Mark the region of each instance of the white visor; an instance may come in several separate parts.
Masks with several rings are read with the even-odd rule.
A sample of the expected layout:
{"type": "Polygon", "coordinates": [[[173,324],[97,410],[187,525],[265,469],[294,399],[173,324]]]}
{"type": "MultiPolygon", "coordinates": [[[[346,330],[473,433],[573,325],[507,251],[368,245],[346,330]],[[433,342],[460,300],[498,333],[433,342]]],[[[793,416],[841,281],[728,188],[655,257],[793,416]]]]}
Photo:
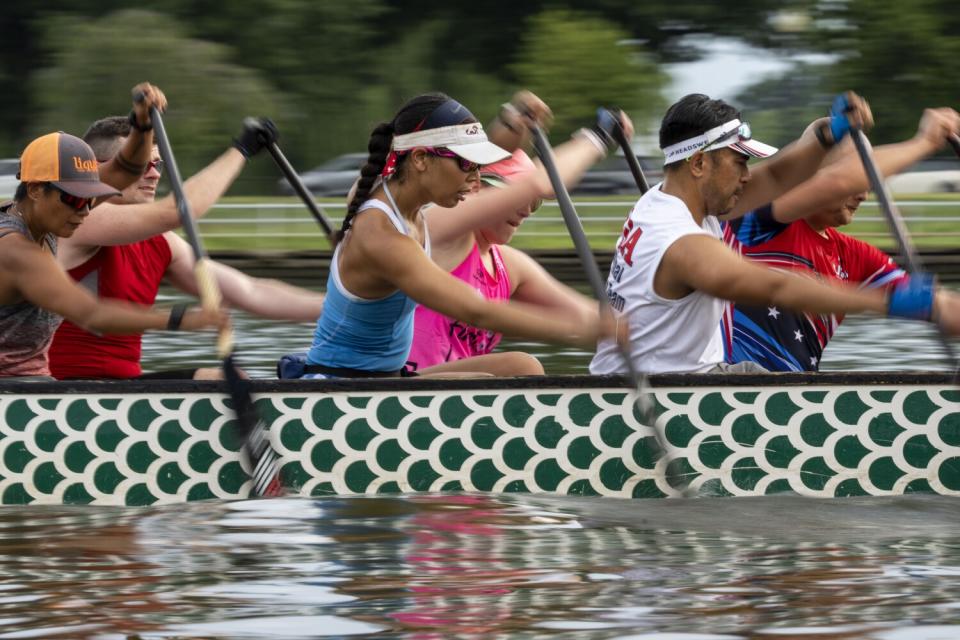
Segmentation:
{"type": "Polygon", "coordinates": [[[741,122],[738,118],[711,129],[700,135],[669,146],[662,150],[665,157],[665,165],[692,157],[696,153],[701,151],[706,152],[728,147],[739,153],[752,157],[761,158],[767,157],[777,152],[777,148],[753,139],[750,134],[749,125],[741,122]]]}
{"type": "Polygon", "coordinates": [[[446,148],[466,160],[482,165],[490,164],[509,158],[512,154],[489,141],[480,123],[468,123],[430,129],[394,136],[391,148],[395,151],[403,151],[421,147],[446,148]]]}

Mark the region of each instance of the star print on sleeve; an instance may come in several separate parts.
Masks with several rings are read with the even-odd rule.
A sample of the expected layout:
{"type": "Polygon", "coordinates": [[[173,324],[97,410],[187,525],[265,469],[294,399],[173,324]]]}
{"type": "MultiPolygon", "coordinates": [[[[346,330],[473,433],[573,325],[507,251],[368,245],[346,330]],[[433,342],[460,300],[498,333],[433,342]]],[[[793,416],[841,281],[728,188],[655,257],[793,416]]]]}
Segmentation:
{"type": "Polygon", "coordinates": [[[817,357],[813,356],[810,358],[810,362],[811,366],[816,367],[818,363],[818,361],[817,357]]]}
{"type": "Polygon", "coordinates": [[[796,330],[795,332],[794,330],[794,336],[795,340],[800,341],[804,338],[803,334],[800,330],[796,330]]]}
{"type": "Polygon", "coordinates": [[[777,320],[781,312],[775,306],[773,307],[768,307],[768,316],[773,318],[777,320]]]}

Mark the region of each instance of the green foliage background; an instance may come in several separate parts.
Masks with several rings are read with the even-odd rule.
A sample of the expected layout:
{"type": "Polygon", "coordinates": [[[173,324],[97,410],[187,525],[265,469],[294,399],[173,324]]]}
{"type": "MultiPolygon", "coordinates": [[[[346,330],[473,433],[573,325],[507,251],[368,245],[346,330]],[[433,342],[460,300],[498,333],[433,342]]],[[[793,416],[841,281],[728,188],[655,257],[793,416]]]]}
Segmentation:
{"type": "MultiPolygon", "coordinates": [[[[441,89],[465,103],[485,122],[517,88],[534,89],[558,115],[550,134],[557,140],[590,122],[596,105],[619,105],[632,115],[640,133],[648,133],[668,101],[663,63],[693,60],[702,53],[697,45],[717,36],[734,37],[756,46],[796,56],[797,64],[781,77],[764,77],[736,100],[759,133],[779,145],[795,137],[839,89],[853,88],[868,97],[878,118],[873,138],[883,142],[911,135],[923,106],[960,106],[960,86],[954,66],[960,58],[960,15],[955,0],[742,0],[738,3],[613,0],[540,0],[437,3],[433,0],[157,0],[143,7],[119,0],[79,3],[72,0],[5,0],[0,55],[0,157],[13,157],[32,137],[58,128],[80,135],[92,119],[129,110],[129,89],[141,79],[157,83],[170,98],[169,127],[184,174],[197,170],[224,149],[245,115],[269,115],[279,124],[284,150],[296,166],[306,169],[333,155],[364,148],[370,129],[417,92],[441,89]],[[803,54],[821,54],[816,64],[803,54]],[[782,21],[784,15],[800,16],[800,20],[782,21]]],[[[270,192],[277,173],[265,163],[255,162],[232,192],[270,192]]]]}

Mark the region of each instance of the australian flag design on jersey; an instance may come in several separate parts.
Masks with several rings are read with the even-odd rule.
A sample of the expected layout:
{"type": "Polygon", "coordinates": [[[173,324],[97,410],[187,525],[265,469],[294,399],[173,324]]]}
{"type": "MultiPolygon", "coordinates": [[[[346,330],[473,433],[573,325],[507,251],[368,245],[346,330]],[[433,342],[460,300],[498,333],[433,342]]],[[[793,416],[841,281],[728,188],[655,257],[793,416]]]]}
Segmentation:
{"type": "MultiPolygon", "coordinates": [[[[866,287],[885,287],[908,276],[884,253],[872,246],[830,228],[826,230],[827,237],[820,235],[802,219],[786,225],[773,219],[772,207],[768,205],[739,219],[724,223],[724,241],[741,255],[772,268],[789,270],[822,280],[835,279],[866,287]]],[[[726,362],[754,361],[771,371],[818,371],[824,349],[842,320],[843,316],[800,313],[772,306],[757,307],[730,303],[725,310],[722,322],[726,362]]]]}

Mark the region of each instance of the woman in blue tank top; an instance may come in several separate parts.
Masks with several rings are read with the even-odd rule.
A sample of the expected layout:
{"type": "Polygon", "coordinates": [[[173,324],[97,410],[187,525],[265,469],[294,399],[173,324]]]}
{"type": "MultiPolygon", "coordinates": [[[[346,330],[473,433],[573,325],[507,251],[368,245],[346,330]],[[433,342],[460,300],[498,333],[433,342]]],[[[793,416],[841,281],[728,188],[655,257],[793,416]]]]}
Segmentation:
{"type": "Polygon", "coordinates": [[[423,94],[407,102],[391,121],[377,125],[368,144],[369,155],[345,217],[331,265],[324,310],[318,322],[307,360],[306,375],[320,377],[368,377],[400,375],[412,345],[414,309],[418,303],[468,324],[509,335],[593,348],[600,333],[599,325],[585,326],[578,319],[547,317],[535,308],[518,303],[490,302],[431,261],[429,240],[421,209],[432,203],[451,209],[477,185],[479,167],[507,158],[510,154],[488,141],[483,129],[468,109],[442,93],[423,94]]]}

